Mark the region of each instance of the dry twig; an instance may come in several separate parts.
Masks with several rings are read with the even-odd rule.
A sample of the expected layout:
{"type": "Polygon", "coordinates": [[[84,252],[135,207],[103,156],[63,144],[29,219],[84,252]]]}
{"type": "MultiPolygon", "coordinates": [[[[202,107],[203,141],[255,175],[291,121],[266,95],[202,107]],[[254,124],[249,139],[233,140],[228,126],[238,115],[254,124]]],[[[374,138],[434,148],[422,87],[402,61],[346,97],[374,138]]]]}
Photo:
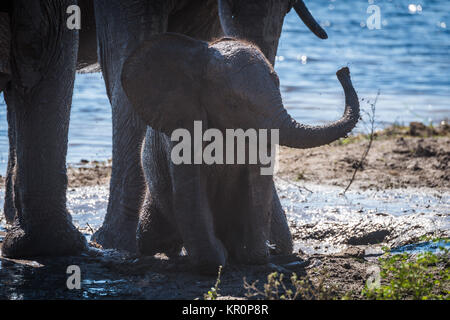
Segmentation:
{"type": "Polygon", "coordinates": [[[380,90],[378,90],[377,94],[373,103],[370,104],[371,108],[370,113],[363,111],[368,117],[369,118],[370,126],[369,142],[367,147],[364,152],[360,160],[356,166],[351,179],[349,183],[345,189],[342,194],[343,196],[347,192],[355,179],[357,173],[359,169],[363,167],[363,164],[369,152],[373,142],[375,125],[375,117],[376,105],[378,98],[380,94],[380,90]]]}

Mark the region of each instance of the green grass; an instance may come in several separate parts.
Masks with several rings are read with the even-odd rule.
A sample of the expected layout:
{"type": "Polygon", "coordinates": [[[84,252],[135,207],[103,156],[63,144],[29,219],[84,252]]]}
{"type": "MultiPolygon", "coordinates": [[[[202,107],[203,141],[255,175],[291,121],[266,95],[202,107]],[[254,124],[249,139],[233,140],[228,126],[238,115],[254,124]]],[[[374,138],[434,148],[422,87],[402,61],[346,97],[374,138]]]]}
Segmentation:
{"type": "MultiPolygon", "coordinates": [[[[406,137],[411,137],[410,132],[410,127],[397,123],[395,123],[384,129],[380,130],[374,132],[373,140],[384,140],[393,138],[406,137]]],[[[361,134],[350,135],[344,138],[339,139],[338,141],[334,142],[334,144],[339,145],[346,145],[359,142],[364,141],[370,140],[370,134],[361,134]]],[[[433,134],[427,135],[424,137],[429,137],[438,138],[449,135],[438,131],[438,134],[433,134]]],[[[434,129],[438,128],[431,124],[425,126],[433,132],[433,128],[434,129]]]]}
{"type": "Polygon", "coordinates": [[[221,280],[222,266],[219,266],[217,279],[216,280],[215,286],[211,288],[208,292],[204,294],[204,300],[215,300],[220,296],[219,292],[220,290],[219,286],[221,282],[221,280]]]}
{"type": "Polygon", "coordinates": [[[285,280],[285,275],[276,272],[272,273],[267,276],[267,283],[264,284],[262,291],[257,287],[258,281],[249,284],[244,277],[244,287],[247,291],[246,297],[250,298],[257,297],[266,300],[330,300],[335,298],[333,292],[335,288],[330,287],[325,283],[327,270],[323,270],[322,274],[317,284],[313,285],[312,281],[307,277],[299,278],[296,273],[292,273],[288,281],[285,280]]]}
{"type": "MultiPolygon", "coordinates": [[[[391,254],[389,248],[384,248],[385,253],[379,260],[381,282],[377,285],[370,281],[367,282],[362,294],[366,299],[387,300],[401,300],[405,299],[424,300],[450,300],[450,288],[449,249],[441,246],[439,253],[426,252],[413,256],[407,253],[399,254],[391,254]]],[[[432,242],[437,242],[442,241],[449,244],[450,239],[436,239],[432,242]]]]}
{"type": "MultiPolygon", "coordinates": [[[[435,253],[428,251],[413,255],[406,253],[392,254],[389,248],[383,247],[384,253],[373,267],[379,272],[373,277],[369,277],[359,297],[363,299],[378,300],[450,300],[450,254],[448,246],[439,246],[439,252],[435,253]]],[[[284,274],[275,272],[268,275],[267,280],[262,286],[258,286],[258,281],[249,284],[244,277],[244,289],[248,290],[245,297],[270,300],[312,300],[351,299],[354,295],[351,291],[340,295],[338,289],[328,284],[327,270],[323,269],[320,276],[314,284],[307,276],[300,278],[293,272],[288,279],[284,274]]],[[[204,295],[204,300],[216,300],[219,296],[222,269],[220,266],[215,286],[204,295]]],[[[432,241],[438,244],[442,242],[446,244],[450,243],[450,239],[424,239],[422,241],[432,241]]]]}

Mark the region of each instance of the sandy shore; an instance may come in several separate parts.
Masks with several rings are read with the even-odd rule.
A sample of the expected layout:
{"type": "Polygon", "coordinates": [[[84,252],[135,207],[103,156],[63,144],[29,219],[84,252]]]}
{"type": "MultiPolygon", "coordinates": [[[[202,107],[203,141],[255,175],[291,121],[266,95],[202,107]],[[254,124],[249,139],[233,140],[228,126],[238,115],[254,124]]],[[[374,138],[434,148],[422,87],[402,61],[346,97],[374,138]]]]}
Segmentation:
{"type": "MultiPolygon", "coordinates": [[[[351,188],[372,188],[377,189],[390,188],[425,187],[450,189],[450,126],[444,125],[433,129],[417,124],[410,127],[392,127],[375,133],[375,137],[367,157],[360,167],[351,188]]],[[[333,185],[346,187],[351,179],[355,168],[359,166],[362,155],[367,148],[369,141],[367,135],[357,135],[314,149],[300,150],[281,147],[279,158],[280,167],[277,176],[294,181],[333,185]]],[[[69,166],[68,170],[69,178],[69,187],[100,185],[109,183],[111,168],[111,161],[103,162],[93,161],[69,166]]]]}
{"type": "Polygon", "coordinates": [[[450,188],[450,172],[448,167],[450,160],[450,132],[447,125],[434,130],[434,136],[427,130],[418,131],[411,130],[411,127],[393,127],[376,133],[370,150],[364,162],[360,165],[361,158],[369,143],[368,136],[364,135],[353,136],[319,148],[304,150],[298,150],[281,147],[279,175],[296,181],[304,181],[322,184],[328,184],[346,187],[350,181],[355,168],[360,167],[352,186],[364,189],[371,188],[377,189],[414,187],[445,188],[450,188]]]}

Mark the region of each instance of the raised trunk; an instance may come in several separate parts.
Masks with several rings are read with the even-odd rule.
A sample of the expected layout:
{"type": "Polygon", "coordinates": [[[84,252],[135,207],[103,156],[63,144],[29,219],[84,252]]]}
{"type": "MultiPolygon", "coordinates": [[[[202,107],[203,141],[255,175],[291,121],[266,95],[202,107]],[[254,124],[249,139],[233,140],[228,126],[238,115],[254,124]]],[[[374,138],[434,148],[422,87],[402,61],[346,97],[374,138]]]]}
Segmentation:
{"type": "Polygon", "coordinates": [[[344,90],[346,103],[345,110],[343,117],[337,121],[324,126],[310,126],[297,123],[287,112],[284,107],[274,121],[274,127],[280,129],[280,144],[286,146],[294,148],[312,148],[327,144],[347,135],[355,126],[359,118],[359,103],[357,95],[353,87],[351,82],[349,69],[346,67],[339,70],[336,74],[344,90]]]}

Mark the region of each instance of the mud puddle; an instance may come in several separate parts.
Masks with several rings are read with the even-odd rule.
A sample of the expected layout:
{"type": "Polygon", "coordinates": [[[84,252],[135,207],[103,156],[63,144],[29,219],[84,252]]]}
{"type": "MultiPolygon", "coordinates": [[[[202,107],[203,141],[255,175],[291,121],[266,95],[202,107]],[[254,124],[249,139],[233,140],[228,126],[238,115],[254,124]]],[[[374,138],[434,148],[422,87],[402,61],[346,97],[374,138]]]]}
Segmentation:
{"type": "Polygon", "coordinates": [[[307,254],[328,254],[340,252],[350,246],[364,246],[367,253],[372,254],[381,253],[381,247],[387,245],[394,248],[418,242],[422,236],[448,237],[450,229],[450,192],[426,188],[390,189],[378,191],[370,190],[351,190],[342,196],[343,188],[331,186],[299,184],[280,179],[276,181],[282,203],[290,222],[295,242],[295,247],[307,254]]]}
{"type": "MultiPolygon", "coordinates": [[[[294,183],[284,179],[276,178],[276,184],[281,201],[291,226],[295,242],[295,249],[308,254],[330,254],[343,251],[349,246],[368,246],[368,250],[375,250],[383,245],[388,245],[393,248],[415,243],[424,235],[448,237],[450,232],[450,191],[438,191],[426,188],[392,189],[379,191],[369,190],[350,190],[342,196],[342,188],[333,186],[294,183]]],[[[93,232],[101,226],[107,209],[108,193],[108,186],[89,186],[69,189],[67,196],[68,200],[67,206],[72,215],[74,224],[84,233],[88,240],[93,232]]],[[[0,224],[0,241],[5,227],[3,219],[0,224]]],[[[0,208],[3,208],[3,191],[0,191],[0,208]]],[[[433,251],[433,245],[428,248],[433,251]]]]}

